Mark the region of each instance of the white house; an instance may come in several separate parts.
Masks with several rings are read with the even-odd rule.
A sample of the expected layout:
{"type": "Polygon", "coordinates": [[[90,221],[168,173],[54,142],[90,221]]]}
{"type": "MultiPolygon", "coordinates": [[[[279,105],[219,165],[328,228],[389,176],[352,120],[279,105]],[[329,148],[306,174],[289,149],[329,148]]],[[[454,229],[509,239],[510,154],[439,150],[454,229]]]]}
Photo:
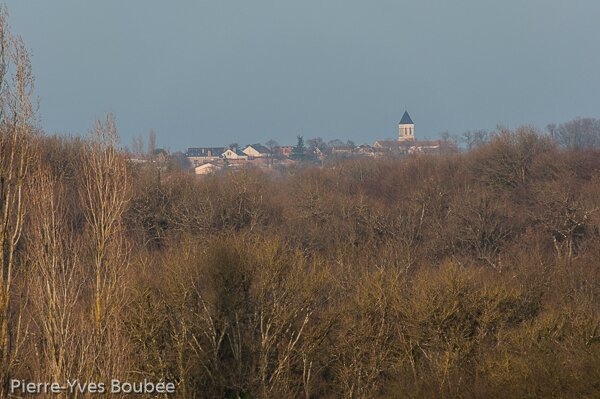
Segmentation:
{"type": "Polygon", "coordinates": [[[362,144],[357,147],[353,150],[353,153],[358,155],[365,156],[371,156],[371,157],[375,156],[375,152],[373,148],[370,146],[366,144],[362,144]]]}
{"type": "Polygon", "coordinates": [[[222,153],[221,157],[225,159],[232,160],[246,160],[248,159],[248,155],[236,148],[232,148],[234,149],[229,149],[222,153]]]}
{"type": "Polygon", "coordinates": [[[196,175],[204,175],[213,174],[221,170],[222,168],[223,167],[210,163],[206,163],[196,167],[195,168],[194,170],[196,175]]]}
{"type": "Polygon", "coordinates": [[[259,144],[252,144],[254,145],[249,145],[247,146],[242,150],[244,154],[248,155],[249,157],[258,158],[263,158],[267,157],[271,154],[270,153],[269,149],[259,144]]]}

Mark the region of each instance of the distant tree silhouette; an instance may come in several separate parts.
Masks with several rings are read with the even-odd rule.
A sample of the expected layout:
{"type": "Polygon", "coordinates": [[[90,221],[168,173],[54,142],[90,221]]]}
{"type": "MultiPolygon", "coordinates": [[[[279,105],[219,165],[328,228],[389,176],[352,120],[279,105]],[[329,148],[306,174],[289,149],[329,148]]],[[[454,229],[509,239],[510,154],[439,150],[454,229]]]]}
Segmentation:
{"type": "Polygon", "coordinates": [[[570,149],[578,150],[596,148],[600,148],[600,120],[592,118],[576,118],[560,125],[552,124],[547,125],[547,130],[552,138],[561,146],[570,149]]]}
{"type": "Polygon", "coordinates": [[[306,148],[304,142],[303,136],[299,135],[297,137],[297,142],[296,146],[293,147],[292,156],[293,159],[301,160],[305,158],[306,148]]]}

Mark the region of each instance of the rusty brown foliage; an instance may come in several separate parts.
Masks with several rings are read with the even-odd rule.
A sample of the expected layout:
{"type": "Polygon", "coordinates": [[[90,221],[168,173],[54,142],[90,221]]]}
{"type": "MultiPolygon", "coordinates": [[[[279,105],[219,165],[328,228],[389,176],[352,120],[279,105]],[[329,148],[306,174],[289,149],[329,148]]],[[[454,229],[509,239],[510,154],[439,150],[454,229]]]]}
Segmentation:
{"type": "MultiPolygon", "coordinates": [[[[21,39],[9,35],[5,11],[0,9],[0,397],[8,397],[9,379],[64,382],[68,379],[108,383],[110,379],[168,381],[176,384],[175,398],[597,398],[600,391],[600,152],[581,149],[582,138],[572,136],[571,128],[590,125],[587,120],[559,127],[549,137],[530,127],[467,134],[469,153],[387,159],[339,159],[322,167],[297,167],[268,173],[252,169],[199,178],[154,151],[154,134],[149,137],[149,152],[143,162],[132,162],[120,147],[115,117],[109,115],[96,123],[86,138],[44,137],[36,123],[29,58],[21,39]]],[[[68,397],[92,397],[86,392],[68,397]]]]}

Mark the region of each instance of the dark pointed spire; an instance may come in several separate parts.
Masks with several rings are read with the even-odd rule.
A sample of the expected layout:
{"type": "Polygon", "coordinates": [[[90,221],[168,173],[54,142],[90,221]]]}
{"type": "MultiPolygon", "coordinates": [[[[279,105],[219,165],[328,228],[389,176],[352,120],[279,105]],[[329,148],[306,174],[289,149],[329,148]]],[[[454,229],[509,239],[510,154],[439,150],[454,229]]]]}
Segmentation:
{"type": "Polygon", "coordinates": [[[411,118],[407,111],[405,111],[399,123],[400,124],[414,124],[414,123],[411,118]]]}

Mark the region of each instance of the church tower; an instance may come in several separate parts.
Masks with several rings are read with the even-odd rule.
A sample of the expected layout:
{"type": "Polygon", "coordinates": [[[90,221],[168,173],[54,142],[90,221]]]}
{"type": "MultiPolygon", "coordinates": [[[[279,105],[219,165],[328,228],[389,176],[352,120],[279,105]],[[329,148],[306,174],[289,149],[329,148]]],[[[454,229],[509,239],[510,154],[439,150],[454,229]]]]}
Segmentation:
{"type": "Polygon", "coordinates": [[[400,121],[398,126],[399,128],[399,132],[398,141],[414,141],[414,124],[412,120],[407,111],[405,111],[400,121]]]}

